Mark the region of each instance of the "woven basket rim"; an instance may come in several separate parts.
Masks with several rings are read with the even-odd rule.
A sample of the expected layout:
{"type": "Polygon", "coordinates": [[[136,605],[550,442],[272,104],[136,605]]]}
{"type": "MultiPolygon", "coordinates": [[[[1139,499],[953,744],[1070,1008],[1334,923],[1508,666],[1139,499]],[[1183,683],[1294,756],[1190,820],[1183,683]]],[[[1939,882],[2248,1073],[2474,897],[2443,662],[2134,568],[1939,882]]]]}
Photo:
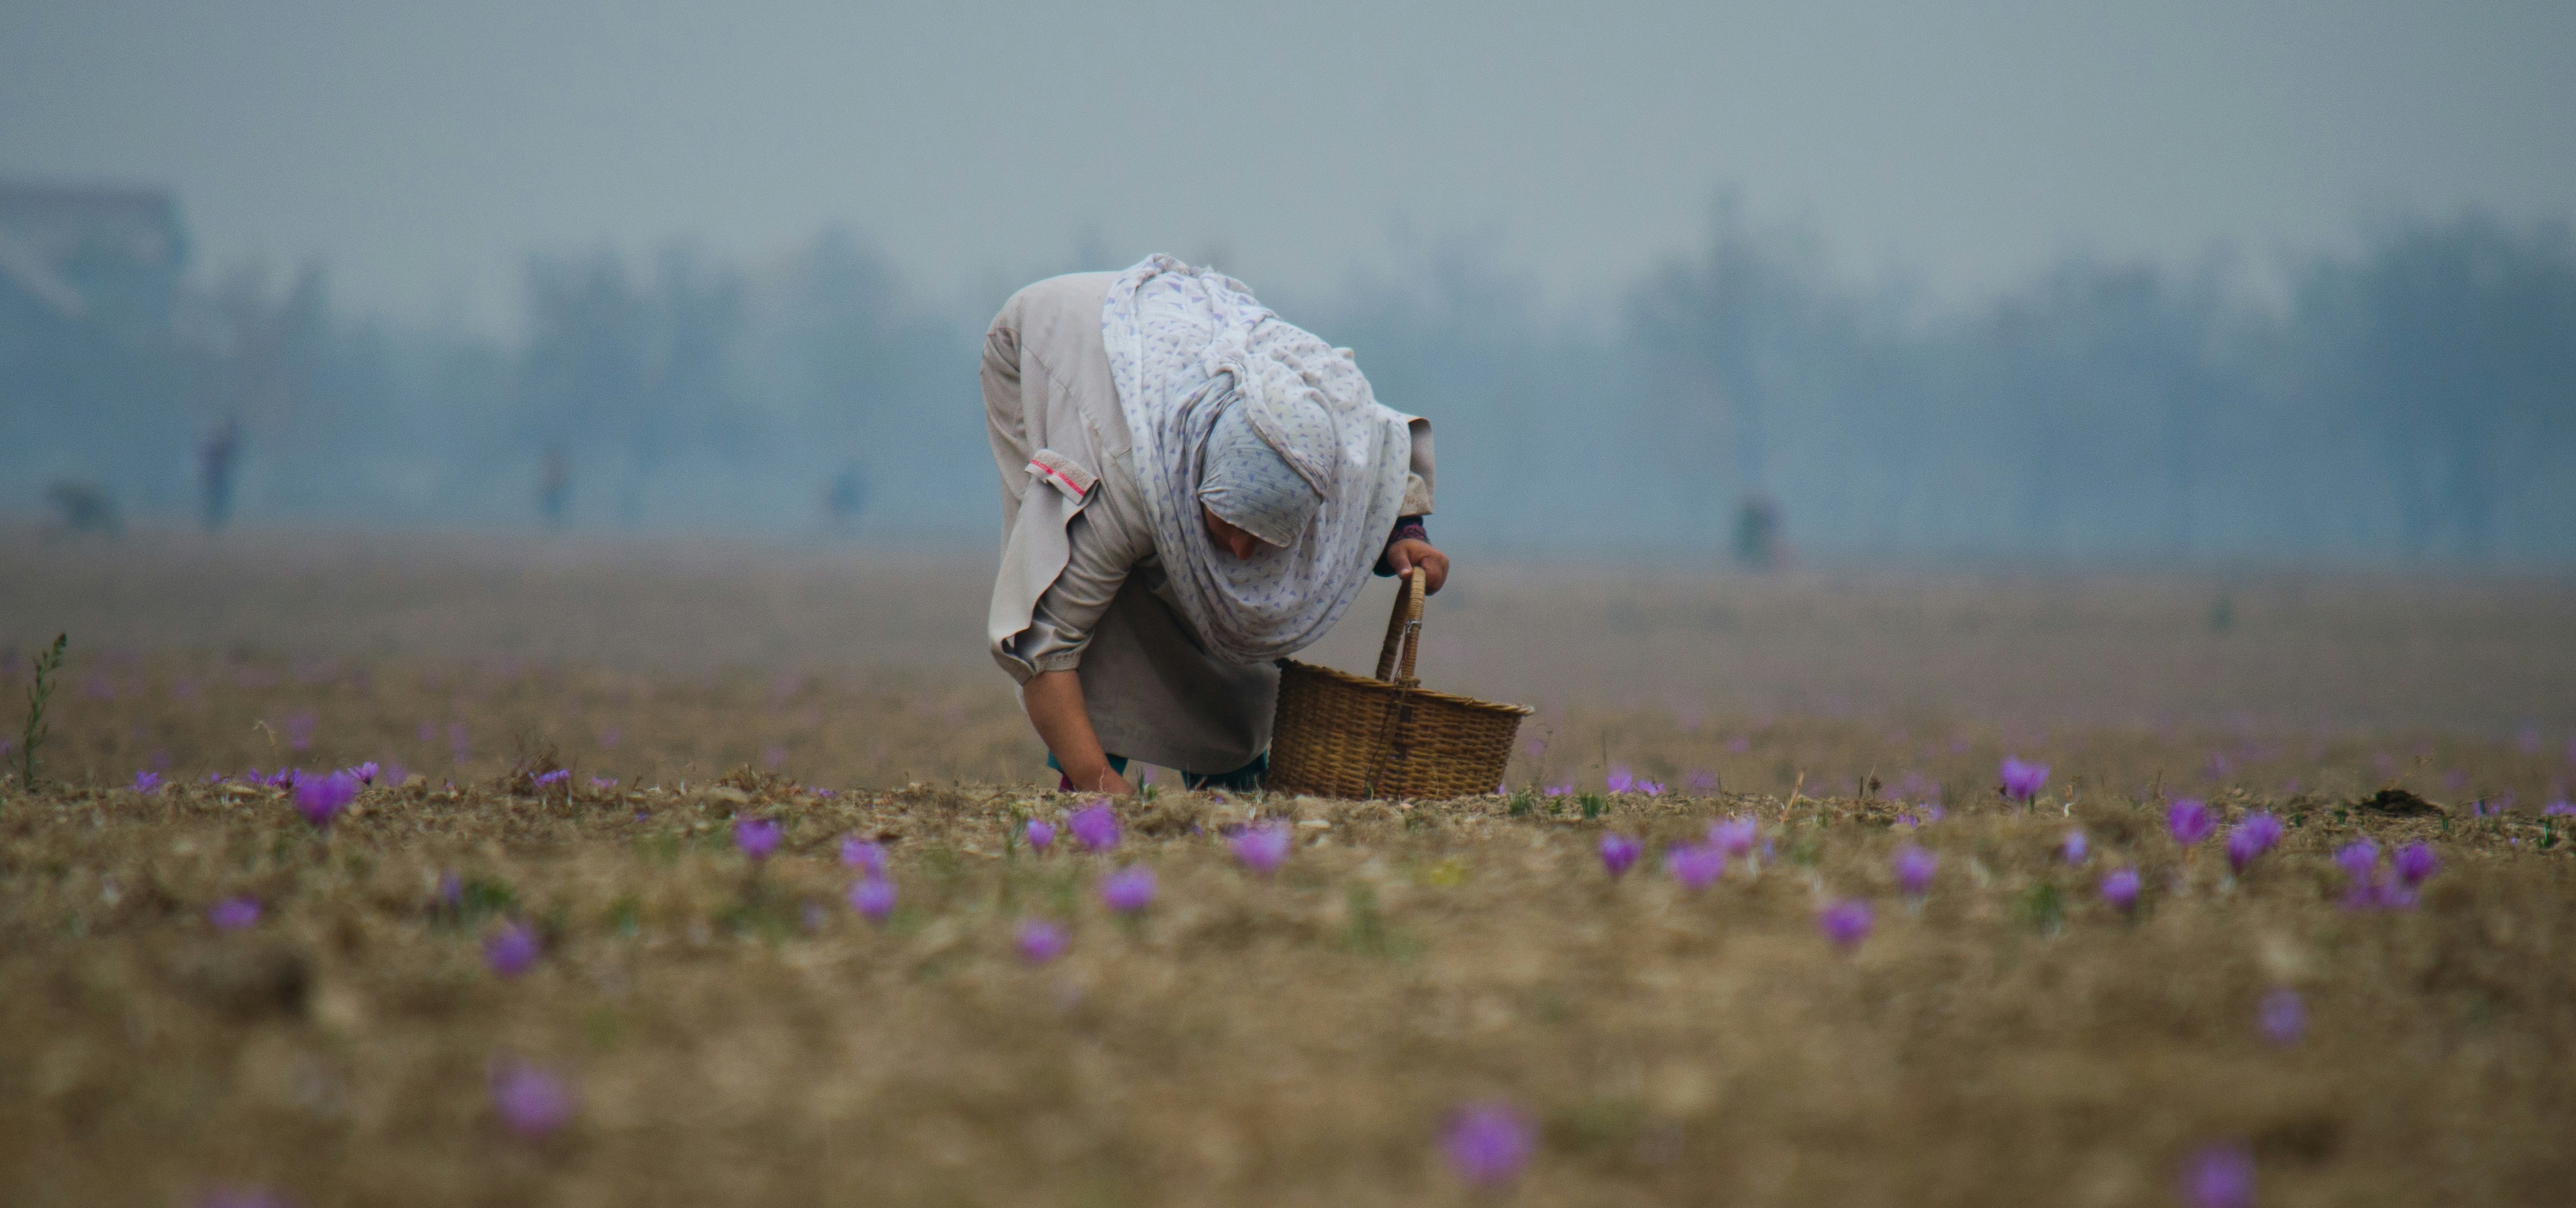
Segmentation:
{"type": "MultiPolygon", "coordinates": [[[[1531,706],[1492,702],[1417,686],[1409,691],[1409,697],[1447,703],[1484,711],[1522,717],[1533,715],[1536,710],[1531,706]]],[[[1399,685],[1371,677],[1360,676],[1334,668],[1292,659],[1282,659],[1283,665],[1318,674],[1344,685],[1371,689],[1390,695],[1406,691],[1399,685]]]]}

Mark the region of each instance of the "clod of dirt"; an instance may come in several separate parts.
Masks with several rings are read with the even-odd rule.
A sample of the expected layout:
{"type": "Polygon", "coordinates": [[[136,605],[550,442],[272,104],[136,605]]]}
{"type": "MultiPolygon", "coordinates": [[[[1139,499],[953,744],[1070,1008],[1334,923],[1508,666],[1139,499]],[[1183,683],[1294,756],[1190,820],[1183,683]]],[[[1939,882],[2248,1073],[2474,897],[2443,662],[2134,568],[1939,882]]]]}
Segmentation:
{"type": "Polygon", "coordinates": [[[170,962],[169,976],[188,996],[204,1004],[246,1019],[274,1013],[301,1017],[307,1010],[313,978],[310,963],[299,950],[272,944],[213,943],[182,952],[170,962]]]}
{"type": "Polygon", "coordinates": [[[2375,812],[2390,816],[2427,816],[2438,815],[2444,812],[2439,806],[2407,790],[2392,788],[2383,788],[2372,796],[2354,803],[2352,809],[2375,812]]]}

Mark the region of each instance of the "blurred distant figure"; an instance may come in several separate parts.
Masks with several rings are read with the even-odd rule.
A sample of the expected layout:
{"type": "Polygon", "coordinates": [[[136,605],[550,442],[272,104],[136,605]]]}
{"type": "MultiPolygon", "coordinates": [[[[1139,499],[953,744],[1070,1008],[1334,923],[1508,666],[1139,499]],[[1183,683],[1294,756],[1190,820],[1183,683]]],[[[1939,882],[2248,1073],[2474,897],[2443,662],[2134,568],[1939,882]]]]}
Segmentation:
{"type": "Polygon", "coordinates": [[[1739,564],[1754,570],[1776,569],[1783,561],[1780,512],[1775,502],[1764,492],[1757,491],[1746,494],[1738,507],[1734,531],[1734,553],[1739,564]]]}
{"type": "Polygon", "coordinates": [[[862,470],[855,463],[844,467],[834,475],[827,489],[824,502],[827,524],[836,532],[847,533],[854,525],[866,502],[867,487],[862,470]]]}
{"type": "Polygon", "coordinates": [[[73,533],[92,533],[115,534],[121,527],[119,512],[112,498],[96,485],[85,481],[59,480],[48,486],[47,498],[67,530],[73,533]]]}
{"type": "Polygon", "coordinates": [[[539,502],[542,515],[549,527],[561,527],[567,514],[570,488],[568,457],[560,445],[549,447],[543,461],[539,491],[539,502]]]}
{"type": "Polygon", "coordinates": [[[201,521],[209,532],[219,529],[228,519],[232,498],[233,477],[240,449],[239,421],[229,416],[219,422],[198,446],[201,498],[201,521]]]}

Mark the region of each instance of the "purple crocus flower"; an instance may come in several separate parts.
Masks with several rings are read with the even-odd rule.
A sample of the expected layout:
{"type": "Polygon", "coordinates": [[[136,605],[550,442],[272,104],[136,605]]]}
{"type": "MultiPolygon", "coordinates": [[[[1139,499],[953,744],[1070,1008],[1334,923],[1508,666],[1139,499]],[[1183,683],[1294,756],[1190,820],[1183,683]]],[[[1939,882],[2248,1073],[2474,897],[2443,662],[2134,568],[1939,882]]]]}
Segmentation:
{"type": "Polygon", "coordinates": [[[1043,853],[1049,850],[1056,836],[1056,827],[1051,823],[1041,820],[1031,819],[1024,828],[1024,837],[1034,851],[1043,853]]]}
{"type": "Polygon", "coordinates": [[[872,878],[883,878],[887,872],[887,863],[884,848],[878,843],[853,834],[843,837],[839,850],[840,860],[845,867],[857,870],[872,878]]]}
{"type": "Polygon", "coordinates": [[[256,925],[262,916],[262,907],[257,899],[247,896],[234,896],[218,902],[208,910],[209,922],[220,931],[235,932],[246,930],[256,925]]]}
{"type": "Polygon", "coordinates": [[[347,769],[348,773],[363,783],[372,785],[380,773],[382,767],[375,761],[367,761],[347,769]]]}
{"type": "Polygon", "coordinates": [[[1600,838],[1598,848],[1601,861],[1608,874],[1614,879],[1620,877],[1634,865],[1642,852],[1642,844],[1636,839],[1614,832],[1605,831],[1600,838]]]}
{"type": "Polygon", "coordinates": [[[2061,857],[2065,863],[2072,865],[2082,865],[2089,856],[2089,839],[2082,830],[2071,830],[2064,836],[2059,849],[2061,857]]]}
{"type": "Polygon", "coordinates": [[[532,1141],[543,1138],[569,1122],[576,1104],[566,1080],[548,1069],[512,1060],[496,1062],[488,1075],[494,1107],[506,1126],[521,1138],[532,1141]]]}
{"type": "Polygon", "coordinates": [[[2541,811],[2544,816],[2576,816],[2576,804],[2563,798],[2545,805],[2541,811]]]}
{"type": "Polygon", "coordinates": [[[1648,796],[1658,796],[1665,790],[1666,786],[1662,781],[1649,781],[1640,779],[1635,783],[1635,791],[1648,796]]]}
{"type": "Polygon", "coordinates": [[[761,818],[736,819],[735,841],[738,848],[754,862],[763,860],[775,851],[781,840],[781,827],[775,820],[761,818]]]}
{"type": "Polygon", "coordinates": [[[156,772],[145,770],[136,773],[130,787],[134,792],[148,794],[157,791],[161,783],[161,776],[156,772]]]}
{"type": "Polygon", "coordinates": [[[2216,822],[2205,802],[2194,798],[2183,798],[2173,802],[2168,806],[2167,819],[2169,833],[2177,844],[2187,847],[2198,844],[2214,833],[2216,822]]]}
{"type": "Polygon", "coordinates": [[[2307,1012],[2302,999],[2294,990],[2282,986],[2266,993],[2258,1003],[2257,1012],[2258,1027],[2266,1040],[2278,1046],[2287,1047],[2296,1044],[2303,1036],[2307,1022],[2307,1012]]]}
{"type": "Polygon", "coordinates": [[[1536,1137],[1535,1128],[1509,1103],[1496,1100],[1467,1104],[1452,1114],[1443,1131],[1442,1150],[1451,1168],[1469,1185],[1486,1188],[1502,1187],[1515,1180],[1532,1155],[1536,1137]]]}
{"type": "Polygon", "coordinates": [[[451,870],[443,870],[439,878],[437,892],[437,901],[441,907],[450,911],[461,910],[463,902],[463,883],[460,875],[451,870]]]}
{"type": "Polygon", "coordinates": [[[2226,851],[2232,870],[2240,875],[2258,858],[2277,844],[2285,832],[2284,826],[2276,816],[2265,810],[2249,815],[2230,832],[2226,845],[2226,851]]]}
{"type": "Polygon", "coordinates": [[[1157,880],[1152,868],[1138,865],[1120,869],[1103,878],[1099,890],[1102,901],[1113,912],[1125,914],[1141,910],[1153,902],[1157,891],[1157,880]]]}
{"type": "Polygon", "coordinates": [[[603,791],[615,788],[619,781],[615,778],[606,778],[594,776],[588,778],[589,785],[596,791],[603,791]]]}
{"type": "Polygon", "coordinates": [[[883,924],[891,914],[897,902],[897,891],[890,879],[880,876],[867,876],[853,883],[847,896],[853,909],[873,923],[883,924]]]}
{"type": "Polygon", "coordinates": [[[2141,888],[2141,877],[2134,868],[2120,868],[2106,875],[2100,884],[2100,893],[2107,904],[2125,913],[2133,911],[2137,903],[2141,888]]]}
{"type": "Polygon", "coordinates": [[[2241,1145],[2223,1144],[2204,1148],[2185,1162],[2180,1179],[2180,1189],[2183,1199],[2195,1208],[2249,1208],[2253,1201],[2256,1168],[2251,1153],[2241,1145]]]}
{"type": "Polygon", "coordinates": [[[2016,757],[2008,757],[2001,762],[2000,775],[2003,791],[2009,799],[2026,802],[2031,801],[2049,779],[2049,765],[2026,762],[2016,757]]]}
{"type": "Polygon", "coordinates": [[[1292,843],[1292,828],[1284,822],[1247,824],[1230,839],[1229,844],[1236,858],[1255,873],[1266,876],[1276,871],[1290,854],[1292,843]]]}
{"type": "Polygon", "coordinates": [[[1687,890],[1701,890],[1716,882],[1723,874],[1727,864],[1725,855],[1715,846],[1706,844],[1688,844],[1668,850],[1664,861],[1667,872],[1687,890]]]}
{"type": "Polygon", "coordinates": [[[542,953],[542,943],[536,931],[525,923],[511,921],[485,939],[483,947],[487,963],[494,973],[504,978],[517,978],[532,969],[542,953]]]}
{"type": "Polygon", "coordinates": [[[2368,883],[2376,873],[2379,857],[2379,849],[2376,843],[2363,837],[2345,845],[2335,852],[2334,861],[2357,885],[2368,883]]]}
{"type": "Polygon", "coordinates": [[[1938,856],[1920,847],[1909,844],[1899,849],[1895,855],[1893,865],[1900,889],[1907,896],[1921,898],[1927,894],[1938,865],[1938,856]]]}
{"type": "Polygon", "coordinates": [[[358,791],[358,782],[346,773],[335,773],[330,776],[306,779],[296,785],[294,791],[297,810],[317,829],[327,829],[335,817],[354,801],[358,791]]]}
{"type": "Polygon", "coordinates": [[[1106,803],[1095,803],[1074,812],[1068,819],[1068,828],[1074,840],[1086,850],[1097,853],[1114,848],[1120,840],[1120,828],[1115,814],[1106,803]]]}
{"type": "Polygon", "coordinates": [[[1015,942],[1017,950],[1022,959],[1032,965],[1048,963],[1063,955],[1069,945],[1069,938],[1063,927],[1051,921],[1040,919],[1027,919],[1022,922],[1017,931],[1015,942]]]}
{"type": "Polygon", "coordinates": [[[1868,903],[1856,900],[1845,900],[1829,904],[1820,911],[1818,918],[1819,926],[1828,940],[1838,948],[1848,951],[1864,941],[1872,929],[1873,913],[1868,903]]]}
{"type": "Polygon", "coordinates": [[[1608,791],[1615,794],[1629,792],[1636,786],[1637,780],[1628,768],[1621,766],[1614,766],[1605,777],[1605,784],[1608,791]]]}
{"type": "Polygon", "coordinates": [[[2394,856],[2393,867],[2399,882],[2409,890],[2419,886],[2439,870],[2441,861],[2431,847],[2420,841],[2401,848],[2394,856]]]}
{"type": "Polygon", "coordinates": [[[1751,852],[1758,837],[1758,825],[1754,819],[1740,816],[1713,823],[1707,831],[1707,843],[1727,859],[1741,858],[1751,852]]]}

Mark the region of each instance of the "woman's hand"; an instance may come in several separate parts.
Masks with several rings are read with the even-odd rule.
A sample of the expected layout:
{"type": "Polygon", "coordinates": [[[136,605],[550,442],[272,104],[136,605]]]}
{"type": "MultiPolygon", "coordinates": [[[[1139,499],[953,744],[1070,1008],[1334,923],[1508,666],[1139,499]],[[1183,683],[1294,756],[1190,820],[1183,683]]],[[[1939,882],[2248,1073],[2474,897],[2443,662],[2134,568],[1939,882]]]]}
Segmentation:
{"type": "Polygon", "coordinates": [[[1425,586],[1427,593],[1435,594],[1443,588],[1449,569],[1449,557],[1426,540],[1407,538],[1390,543],[1385,549],[1385,560],[1389,568],[1399,577],[1417,566],[1428,576],[1425,586]]]}
{"type": "Polygon", "coordinates": [[[1042,740],[1055,755],[1067,779],[1079,789],[1121,796],[1133,795],[1135,788],[1111,767],[1090,722],[1078,674],[1070,669],[1041,672],[1023,685],[1023,705],[1042,740]]]}

